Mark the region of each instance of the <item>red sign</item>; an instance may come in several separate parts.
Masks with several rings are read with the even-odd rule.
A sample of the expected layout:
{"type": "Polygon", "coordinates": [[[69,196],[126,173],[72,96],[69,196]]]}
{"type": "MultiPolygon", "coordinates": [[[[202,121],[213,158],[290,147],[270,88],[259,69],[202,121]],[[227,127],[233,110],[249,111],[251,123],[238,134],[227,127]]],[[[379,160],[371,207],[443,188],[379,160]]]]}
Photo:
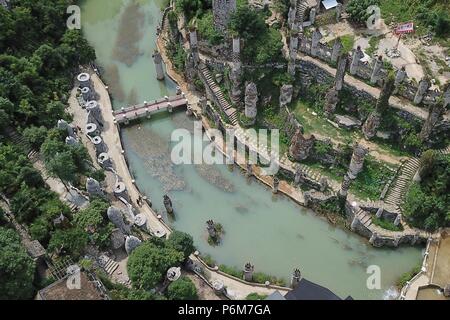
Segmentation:
{"type": "Polygon", "coordinates": [[[412,22],[406,22],[408,23],[403,23],[398,25],[394,31],[395,34],[401,34],[410,33],[414,32],[414,23],[412,22]]]}

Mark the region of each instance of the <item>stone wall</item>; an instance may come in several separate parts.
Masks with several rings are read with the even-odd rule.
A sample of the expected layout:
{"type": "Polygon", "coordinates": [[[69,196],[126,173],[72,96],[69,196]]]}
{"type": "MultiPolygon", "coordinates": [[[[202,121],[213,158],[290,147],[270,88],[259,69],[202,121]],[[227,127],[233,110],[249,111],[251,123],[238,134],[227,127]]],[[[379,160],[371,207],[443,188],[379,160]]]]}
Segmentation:
{"type": "MultiPolygon", "coordinates": [[[[418,87],[418,81],[421,79],[410,79],[407,75],[399,88],[397,95],[406,98],[412,102],[417,91],[418,87]]],[[[317,55],[315,57],[329,64],[331,63],[332,46],[323,43],[319,43],[317,55]]],[[[372,73],[373,68],[372,64],[366,64],[360,63],[356,75],[362,79],[366,80],[370,80],[372,73]]],[[[303,53],[307,55],[311,55],[311,50],[312,36],[309,37],[304,35],[303,34],[299,50],[303,53]]],[[[386,77],[389,71],[383,66],[380,71],[378,80],[376,83],[377,86],[382,87],[382,79],[386,77]]],[[[428,90],[424,97],[425,100],[430,100],[432,97],[432,91],[428,90]]],[[[352,53],[350,52],[348,55],[348,58],[351,62],[351,57],[352,53]]]]}

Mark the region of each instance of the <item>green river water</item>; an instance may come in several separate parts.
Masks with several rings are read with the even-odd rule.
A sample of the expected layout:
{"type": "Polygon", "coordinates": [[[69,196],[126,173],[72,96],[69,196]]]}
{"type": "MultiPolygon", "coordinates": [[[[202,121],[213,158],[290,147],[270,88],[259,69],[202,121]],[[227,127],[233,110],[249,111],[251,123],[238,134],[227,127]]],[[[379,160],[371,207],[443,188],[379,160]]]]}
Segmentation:
{"type": "MultiPolygon", "coordinates": [[[[167,193],[172,199],[176,213],[175,219],[167,219],[174,228],[191,234],[199,251],[203,254],[209,254],[219,263],[241,267],[248,261],[255,265],[255,271],[260,271],[282,277],[288,281],[293,268],[299,268],[307,279],[327,287],[343,298],[350,294],[356,299],[380,299],[392,293],[391,287],[399,276],[421,262],[421,249],[402,247],[395,250],[374,248],[364,239],[345,230],[330,225],[327,221],[283,196],[273,196],[269,189],[253,180],[249,182],[236,168],[232,172],[224,165],[204,166],[182,165],[174,166],[170,160],[170,137],[172,130],[182,127],[192,130],[194,123],[181,112],[173,114],[157,116],[148,121],[122,129],[123,141],[130,163],[130,167],[141,190],[152,199],[154,209],[164,213],[162,198],[167,193]],[[215,247],[208,246],[205,223],[208,218],[221,223],[226,232],[220,245],[215,247]],[[365,268],[370,265],[378,265],[381,269],[381,289],[367,289],[366,282],[368,275],[365,268]]],[[[168,79],[162,82],[156,80],[155,71],[151,55],[155,47],[155,33],[164,0],[84,0],[82,4],[82,26],[84,34],[96,50],[98,63],[104,71],[103,78],[110,88],[115,108],[146,100],[150,100],[175,93],[175,85],[168,79]]]]}

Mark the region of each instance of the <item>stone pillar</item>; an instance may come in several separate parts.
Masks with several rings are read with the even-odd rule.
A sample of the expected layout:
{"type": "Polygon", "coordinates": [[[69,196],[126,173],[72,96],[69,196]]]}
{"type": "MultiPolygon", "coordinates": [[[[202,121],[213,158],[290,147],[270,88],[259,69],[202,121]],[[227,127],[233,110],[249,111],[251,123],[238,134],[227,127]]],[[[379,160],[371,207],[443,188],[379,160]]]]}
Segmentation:
{"type": "Polygon", "coordinates": [[[235,62],[239,62],[240,60],[240,38],[238,37],[233,37],[232,42],[232,61],[235,62]]]}
{"type": "Polygon", "coordinates": [[[419,82],[418,88],[416,94],[414,98],[414,104],[418,104],[421,103],[424,97],[424,96],[429,88],[430,85],[428,81],[429,80],[423,79],[419,82]]]}
{"type": "Polygon", "coordinates": [[[246,282],[251,282],[253,279],[254,266],[249,263],[246,263],[244,267],[244,271],[243,280],[248,281],[246,282]]]}
{"type": "Polygon", "coordinates": [[[257,108],[258,94],[256,85],[252,82],[251,82],[246,86],[245,95],[245,116],[249,119],[250,119],[253,125],[256,121],[257,113],[257,108]]]}
{"type": "Polygon", "coordinates": [[[164,78],[164,72],[162,62],[162,58],[160,53],[156,50],[155,51],[153,55],[152,55],[155,66],[156,72],[156,76],[158,80],[163,80],[164,78]]]}
{"type": "Polygon", "coordinates": [[[351,180],[348,176],[347,174],[343,176],[345,177],[344,178],[339,191],[339,196],[343,198],[346,198],[351,184],[351,180]]]}
{"type": "Polygon", "coordinates": [[[290,3],[290,5],[288,13],[288,25],[291,29],[295,22],[297,13],[296,6],[296,2],[295,0],[291,0],[290,3]]]}
{"type": "Polygon", "coordinates": [[[321,40],[322,36],[322,35],[317,27],[312,34],[311,52],[311,56],[316,57],[318,54],[319,48],[318,48],[320,40],[321,40]]]}
{"type": "Polygon", "coordinates": [[[357,143],[354,147],[352,156],[348,171],[347,173],[350,179],[355,180],[358,174],[358,173],[362,171],[365,157],[368,153],[368,149],[367,149],[363,146],[357,143]]]}
{"type": "Polygon", "coordinates": [[[77,145],[78,143],[78,142],[75,138],[71,136],[67,136],[65,140],[65,143],[68,145],[77,145]]]}
{"type": "Polygon", "coordinates": [[[304,183],[305,177],[305,175],[302,170],[301,170],[299,166],[296,170],[294,177],[294,183],[297,185],[304,183]]]}
{"type": "Polygon", "coordinates": [[[191,29],[189,35],[189,42],[191,51],[193,56],[194,66],[196,66],[199,62],[198,42],[198,41],[196,29],[191,29]]]}
{"type": "Polygon", "coordinates": [[[310,11],[309,18],[312,26],[315,22],[316,14],[316,9],[314,8],[313,7],[310,11]]]}
{"type": "Polygon", "coordinates": [[[396,226],[397,226],[401,223],[402,219],[402,215],[400,214],[398,214],[395,219],[394,224],[396,226]]]}
{"type": "Polygon", "coordinates": [[[302,277],[301,273],[299,269],[295,269],[293,272],[291,280],[291,288],[295,289],[297,287],[299,283],[302,279],[302,277]]]}
{"type": "Polygon", "coordinates": [[[432,105],[431,105],[428,111],[428,116],[422,127],[419,137],[423,143],[429,140],[431,134],[433,129],[436,125],[441,119],[445,112],[445,109],[441,101],[440,101],[436,103],[432,105]]]}
{"type": "Polygon", "coordinates": [[[247,163],[246,170],[246,175],[247,177],[251,177],[253,175],[252,166],[251,164],[247,163]]]}
{"type": "Polygon", "coordinates": [[[443,105],[444,109],[449,105],[450,105],[450,87],[449,85],[445,93],[444,94],[444,101],[443,105]]]}
{"type": "MultiPolygon", "coordinates": [[[[337,3],[337,5],[335,9],[336,11],[336,22],[338,22],[339,23],[343,9],[343,7],[341,3],[337,3]]],[[[320,0],[319,1],[320,3],[320,0]]]]}
{"type": "Polygon", "coordinates": [[[358,224],[360,222],[358,216],[355,214],[352,220],[351,226],[351,230],[354,231],[355,231],[358,224]]]}
{"type": "Polygon", "coordinates": [[[202,96],[199,100],[199,104],[202,110],[202,113],[205,114],[206,114],[207,110],[207,101],[206,97],[202,96]]]}
{"type": "Polygon", "coordinates": [[[163,201],[165,208],[167,212],[167,213],[172,214],[173,212],[172,202],[168,195],[164,195],[163,201]]]}
{"type": "Polygon", "coordinates": [[[86,185],[86,189],[90,196],[94,196],[103,195],[100,185],[98,181],[92,178],[87,178],[86,185]]]}
{"type": "Polygon", "coordinates": [[[73,129],[65,120],[61,119],[59,121],[58,119],[57,125],[58,129],[62,130],[66,130],[68,135],[68,136],[75,137],[73,129]]]}
{"type": "Polygon", "coordinates": [[[286,107],[290,102],[291,104],[293,93],[293,86],[291,85],[283,84],[280,90],[280,95],[279,100],[280,106],[281,108],[286,107]]]}
{"type": "Polygon", "coordinates": [[[360,46],[358,46],[353,52],[351,65],[350,66],[350,74],[354,75],[357,73],[360,62],[360,60],[364,57],[364,53],[362,51],[360,46]]]}
{"type": "Polygon", "coordinates": [[[231,15],[236,9],[236,0],[212,0],[212,9],[213,13],[214,25],[216,29],[223,32],[226,31],[227,26],[231,15]]]}
{"type": "Polygon", "coordinates": [[[338,63],[335,78],[335,88],[338,92],[342,89],[346,72],[347,62],[347,55],[343,54],[345,55],[341,55],[338,59],[338,63]]]}
{"type": "Polygon", "coordinates": [[[209,220],[205,223],[207,223],[207,229],[208,233],[211,238],[216,238],[217,234],[213,220],[209,220]]]}
{"type": "Polygon", "coordinates": [[[278,191],[280,181],[279,180],[277,177],[273,177],[272,193],[276,194],[278,191]]]}
{"type": "Polygon", "coordinates": [[[289,148],[289,153],[296,161],[300,161],[306,159],[309,155],[310,152],[314,145],[315,139],[314,135],[303,135],[300,129],[297,129],[294,135],[291,140],[291,144],[289,148]]]}
{"type": "Polygon", "coordinates": [[[403,65],[400,70],[399,68],[396,73],[395,80],[395,86],[399,86],[405,79],[407,75],[406,72],[405,68],[403,65]]]}
{"type": "Polygon", "coordinates": [[[241,62],[237,61],[238,62],[233,62],[232,65],[230,75],[231,88],[230,93],[230,98],[233,104],[238,106],[241,105],[241,94],[242,96],[241,86],[242,82],[241,81],[242,73],[241,62]]]}
{"type": "Polygon", "coordinates": [[[376,84],[379,79],[379,75],[383,64],[382,56],[381,55],[376,59],[375,59],[371,76],[370,81],[372,84],[376,84]]]}
{"type": "Polygon", "coordinates": [[[296,61],[298,52],[299,42],[299,38],[298,33],[294,32],[291,35],[290,40],[289,51],[288,72],[291,76],[295,76],[296,68],[296,61]]]}
{"type": "Polygon", "coordinates": [[[416,235],[415,233],[411,242],[412,245],[414,245],[418,242],[419,238],[419,234],[417,231],[416,235]]]}
{"type": "Polygon", "coordinates": [[[77,77],[77,78],[79,85],[80,88],[87,87],[91,88],[92,87],[91,82],[91,78],[89,74],[87,73],[80,73],[77,77]]]}
{"type": "Polygon", "coordinates": [[[335,39],[332,50],[331,57],[331,61],[334,63],[336,63],[341,54],[343,47],[340,37],[339,37],[335,39]]]}
{"type": "Polygon", "coordinates": [[[378,238],[378,234],[375,232],[373,232],[369,240],[369,243],[373,245],[374,245],[375,242],[378,238]]]}
{"type": "Polygon", "coordinates": [[[377,210],[376,215],[377,218],[382,218],[382,216],[384,209],[385,208],[381,207],[377,210]]]}
{"type": "Polygon", "coordinates": [[[339,103],[338,91],[334,88],[330,88],[330,89],[327,93],[325,99],[326,101],[324,107],[324,113],[327,118],[330,118],[334,114],[338,101],[339,103]]]}
{"type": "Polygon", "coordinates": [[[327,189],[329,185],[328,184],[328,179],[325,177],[321,177],[319,181],[320,187],[320,192],[325,192],[327,189]]]}
{"type": "Polygon", "coordinates": [[[103,125],[103,119],[100,105],[97,101],[93,100],[86,103],[86,110],[88,113],[88,121],[92,123],[92,122],[96,122],[98,124],[103,125]]]}
{"type": "Polygon", "coordinates": [[[395,78],[393,74],[389,74],[387,78],[384,82],[383,88],[377,101],[376,107],[374,111],[369,115],[364,124],[362,128],[363,133],[366,139],[372,139],[376,134],[381,121],[381,115],[386,111],[389,106],[389,100],[395,88],[394,84],[395,78]]]}

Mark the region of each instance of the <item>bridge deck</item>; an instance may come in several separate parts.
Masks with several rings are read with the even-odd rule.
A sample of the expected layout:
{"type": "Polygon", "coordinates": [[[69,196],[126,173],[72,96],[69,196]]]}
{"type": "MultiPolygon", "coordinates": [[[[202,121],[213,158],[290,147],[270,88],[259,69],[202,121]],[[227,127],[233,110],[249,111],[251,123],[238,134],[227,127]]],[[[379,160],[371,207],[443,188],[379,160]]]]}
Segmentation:
{"type": "Polygon", "coordinates": [[[113,113],[115,120],[119,123],[125,123],[132,120],[149,116],[160,111],[169,110],[170,113],[173,109],[182,107],[188,104],[187,100],[183,94],[170,97],[166,97],[155,100],[151,102],[147,102],[140,104],[116,110],[113,113]]]}

